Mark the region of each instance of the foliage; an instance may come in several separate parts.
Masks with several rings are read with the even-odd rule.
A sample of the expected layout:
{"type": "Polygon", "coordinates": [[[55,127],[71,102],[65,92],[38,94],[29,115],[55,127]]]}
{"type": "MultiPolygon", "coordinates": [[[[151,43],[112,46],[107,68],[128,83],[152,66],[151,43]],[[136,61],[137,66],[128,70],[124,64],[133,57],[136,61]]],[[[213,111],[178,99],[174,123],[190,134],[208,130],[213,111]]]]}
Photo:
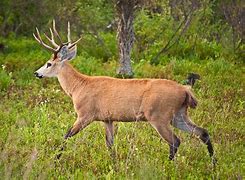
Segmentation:
{"type": "MultiPolygon", "coordinates": [[[[215,169],[212,165],[205,146],[197,139],[187,134],[175,130],[182,141],[176,160],[172,163],[168,159],[168,146],[164,141],[160,141],[160,137],[148,123],[119,123],[118,133],[115,139],[114,149],[116,153],[113,159],[105,144],[105,134],[103,126],[99,122],[95,122],[68,141],[67,147],[62,157],[58,162],[54,160],[63,141],[63,136],[76,118],[70,98],[66,96],[54,78],[36,79],[32,73],[49,58],[49,54],[42,50],[34,41],[27,38],[20,39],[5,39],[1,40],[9,47],[0,55],[1,74],[1,82],[3,77],[9,77],[9,84],[3,88],[1,84],[0,123],[0,176],[7,179],[18,179],[22,177],[26,179],[34,179],[38,178],[47,179],[51,178],[64,179],[70,178],[75,179],[87,178],[100,179],[226,179],[240,179],[244,176],[245,158],[243,154],[245,133],[243,126],[244,118],[244,84],[245,80],[243,75],[245,70],[242,62],[235,63],[219,56],[215,59],[201,60],[196,56],[189,58],[173,57],[162,59],[158,65],[151,65],[148,60],[141,60],[133,63],[136,78],[167,78],[182,82],[185,78],[188,72],[196,72],[200,74],[202,79],[194,88],[195,93],[199,100],[199,105],[197,109],[190,112],[193,121],[209,130],[214,145],[218,163],[215,169]]],[[[112,58],[106,62],[102,59],[91,56],[88,52],[80,50],[85,47],[79,45],[79,55],[72,63],[79,71],[89,75],[102,75],[115,76],[116,60],[112,58]]]]}
{"type": "Polygon", "coordinates": [[[59,27],[60,25],[63,29],[64,22],[70,21],[73,26],[77,33],[81,34],[82,30],[88,32],[95,34],[100,30],[106,29],[106,27],[110,22],[113,10],[112,4],[104,0],[84,0],[80,1],[74,0],[65,0],[51,1],[45,0],[41,1],[25,0],[27,1],[15,0],[4,0],[0,2],[0,31],[1,35],[6,36],[14,32],[17,35],[22,35],[31,36],[33,31],[36,26],[41,27],[41,29],[47,29],[47,28],[53,19],[56,19],[59,27]]]}
{"type": "Polygon", "coordinates": [[[0,78],[1,76],[0,82],[0,86],[1,90],[5,90],[8,89],[8,88],[11,84],[11,79],[12,73],[10,73],[12,72],[8,73],[5,71],[5,67],[3,64],[2,67],[0,70],[0,78]]]}
{"type": "MultiPolygon", "coordinates": [[[[244,9],[240,0],[232,1],[223,1],[217,0],[213,1],[207,0],[203,1],[195,0],[170,0],[166,1],[154,0],[149,1],[139,0],[134,23],[135,29],[136,43],[134,47],[133,59],[137,61],[144,59],[152,60],[162,49],[167,48],[166,52],[160,53],[160,60],[158,57],[158,62],[170,56],[184,57],[191,56],[196,56],[202,59],[215,58],[218,56],[222,56],[227,59],[231,59],[238,61],[244,60],[244,9]],[[169,42],[169,46],[165,47],[169,42]],[[219,54],[212,54],[216,52],[219,54]]],[[[52,20],[56,19],[59,30],[65,30],[67,21],[71,21],[73,36],[78,36],[83,35],[85,50],[96,57],[101,57],[106,61],[117,55],[116,46],[116,20],[114,1],[102,0],[78,0],[38,1],[28,0],[24,1],[16,0],[4,0],[0,2],[0,34],[3,36],[31,36],[36,26],[43,32],[47,32],[52,20]]],[[[67,32],[63,32],[63,39],[65,39],[64,35],[67,32]]]]}
{"type": "Polygon", "coordinates": [[[147,59],[155,63],[155,59],[157,58],[157,63],[170,57],[191,58],[196,57],[201,60],[210,59],[215,59],[221,57],[228,59],[232,59],[236,61],[244,61],[244,45],[241,38],[238,41],[241,45],[234,50],[232,43],[232,28],[221,19],[217,21],[213,22],[214,15],[215,13],[212,6],[206,4],[193,11],[191,15],[187,18],[180,16],[177,21],[172,17],[168,15],[172,12],[170,10],[159,13],[154,13],[150,12],[146,9],[139,11],[135,22],[136,44],[134,51],[134,58],[138,60],[143,59],[147,59]]]}
{"type": "Polygon", "coordinates": [[[71,100],[64,93],[55,78],[45,78],[41,80],[34,78],[33,72],[50,58],[50,54],[44,50],[35,42],[31,36],[35,26],[40,27],[41,32],[47,32],[53,18],[57,20],[58,29],[61,30],[62,39],[65,39],[66,22],[71,20],[72,37],[83,35],[82,41],[78,45],[78,56],[72,63],[78,70],[88,75],[98,75],[115,76],[118,61],[116,37],[116,23],[113,1],[103,0],[77,0],[39,1],[1,0],[0,5],[0,119],[0,177],[7,179],[54,179],[152,179],[241,179],[245,176],[244,145],[245,133],[244,129],[245,103],[244,98],[245,78],[243,30],[240,26],[243,22],[241,16],[244,9],[239,6],[240,1],[232,1],[231,5],[225,1],[172,0],[164,1],[160,0],[140,1],[135,16],[134,26],[136,39],[132,54],[132,64],[136,78],[165,78],[175,80],[182,83],[188,72],[195,72],[201,75],[201,80],[194,86],[194,91],[200,103],[196,110],[191,110],[190,114],[194,122],[208,129],[211,135],[218,161],[216,168],[212,166],[205,146],[198,140],[192,136],[175,130],[182,141],[176,160],[172,163],[168,159],[168,145],[160,139],[155,130],[146,123],[118,123],[119,127],[114,146],[115,156],[111,156],[105,145],[105,135],[103,127],[97,121],[69,140],[63,156],[58,162],[54,160],[63,141],[63,136],[76,118],[71,100]],[[156,62],[153,66],[152,61],[161,50],[156,62]]]}

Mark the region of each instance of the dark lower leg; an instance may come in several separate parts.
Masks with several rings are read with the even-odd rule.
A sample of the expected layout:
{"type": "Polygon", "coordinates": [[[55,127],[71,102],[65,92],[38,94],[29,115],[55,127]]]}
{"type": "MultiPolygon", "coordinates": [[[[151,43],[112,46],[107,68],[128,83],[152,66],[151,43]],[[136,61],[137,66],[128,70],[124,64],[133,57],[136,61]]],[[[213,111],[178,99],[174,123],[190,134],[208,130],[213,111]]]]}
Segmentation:
{"type": "Polygon", "coordinates": [[[114,125],[112,121],[106,121],[108,122],[104,122],[105,126],[106,138],[106,146],[107,144],[108,151],[110,154],[110,156],[112,160],[114,167],[114,168],[117,172],[116,168],[117,170],[116,161],[116,152],[114,148],[113,149],[114,140],[114,136],[115,132],[114,125]]]}
{"type": "Polygon", "coordinates": [[[62,146],[59,151],[58,155],[55,157],[58,159],[61,157],[62,153],[64,150],[66,146],[66,140],[71,137],[75,135],[81,130],[86,127],[89,123],[88,121],[83,121],[82,119],[78,119],[73,125],[67,132],[65,136],[64,135],[64,140],[65,140],[62,145],[62,146]]]}
{"type": "Polygon", "coordinates": [[[180,141],[178,137],[174,134],[169,126],[169,125],[164,124],[163,122],[159,121],[155,120],[157,121],[150,121],[151,125],[155,128],[162,138],[166,140],[168,142],[170,149],[169,159],[172,160],[174,159],[175,155],[180,144],[180,141]]]}
{"type": "Polygon", "coordinates": [[[170,152],[169,159],[172,160],[173,160],[177,151],[180,144],[180,142],[179,138],[175,137],[175,143],[174,144],[170,144],[169,146],[170,148],[170,152]]]}
{"type": "Polygon", "coordinates": [[[60,159],[61,156],[63,151],[64,151],[64,150],[66,146],[66,139],[61,146],[61,148],[59,150],[58,154],[56,155],[56,159],[60,159]]]}
{"type": "Polygon", "coordinates": [[[214,153],[213,147],[211,141],[207,130],[205,129],[201,129],[202,133],[201,132],[200,138],[203,142],[204,143],[207,145],[208,150],[210,157],[212,157],[214,153]]]}
{"type": "Polygon", "coordinates": [[[67,138],[71,137],[75,135],[80,131],[81,127],[82,126],[76,126],[72,125],[74,126],[69,129],[64,137],[64,139],[69,139],[67,138]]]}
{"type": "Polygon", "coordinates": [[[58,159],[60,159],[61,156],[63,151],[64,151],[64,150],[66,146],[66,142],[68,138],[72,136],[72,128],[69,128],[65,136],[64,137],[64,141],[62,145],[61,144],[61,148],[60,148],[58,153],[56,157],[58,159]]]}
{"type": "Polygon", "coordinates": [[[201,128],[202,132],[202,135],[201,133],[200,138],[203,142],[204,143],[208,146],[207,147],[209,154],[212,159],[212,163],[215,165],[217,162],[217,160],[214,156],[214,152],[212,144],[208,133],[206,129],[201,128]]]}
{"type": "Polygon", "coordinates": [[[106,144],[109,149],[111,149],[114,142],[114,129],[113,122],[105,122],[106,137],[106,144]]]}
{"type": "Polygon", "coordinates": [[[210,157],[212,157],[214,153],[213,147],[207,130],[200,127],[199,127],[192,122],[191,121],[186,114],[182,113],[180,113],[176,115],[172,122],[172,125],[177,128],[189,133],[193,133],[197,135],[207,146],[210,157]]]}

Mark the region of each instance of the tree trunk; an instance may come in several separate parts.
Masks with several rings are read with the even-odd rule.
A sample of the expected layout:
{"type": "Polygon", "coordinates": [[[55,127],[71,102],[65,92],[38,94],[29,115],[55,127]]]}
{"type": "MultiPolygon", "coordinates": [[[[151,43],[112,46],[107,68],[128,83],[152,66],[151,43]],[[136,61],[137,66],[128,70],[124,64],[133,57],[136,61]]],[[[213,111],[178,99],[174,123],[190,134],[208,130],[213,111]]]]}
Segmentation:
{"type": "Polygon", "coordinates": [[[119,67],[117,71],[118,76],[125,78],[128,78],[133,77],[133,73],[131,65],[130,53],[134,42],[134,31],[133,27],[134,13],[135,0],[117,0],[116,3],[116,8],[118,15],[118,24],[117,35],[119,54],[119,67]]]}

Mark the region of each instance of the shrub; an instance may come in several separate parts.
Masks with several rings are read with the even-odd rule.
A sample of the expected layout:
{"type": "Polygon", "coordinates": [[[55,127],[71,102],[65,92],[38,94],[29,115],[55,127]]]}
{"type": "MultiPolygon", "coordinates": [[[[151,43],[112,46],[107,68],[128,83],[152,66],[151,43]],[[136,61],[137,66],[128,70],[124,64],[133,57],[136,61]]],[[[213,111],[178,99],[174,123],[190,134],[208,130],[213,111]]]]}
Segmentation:
{"type": "Polygon", "coordinates": [[[3,91],[7,89],[9,89],[7,88],[11,85],[12,79],[12,75],[11,71],[10,73],[7,72],[4,65],[2,65],[2,68],[0,70],[0,78],[1,76],[0,81],[0,90],[3,91]]]}

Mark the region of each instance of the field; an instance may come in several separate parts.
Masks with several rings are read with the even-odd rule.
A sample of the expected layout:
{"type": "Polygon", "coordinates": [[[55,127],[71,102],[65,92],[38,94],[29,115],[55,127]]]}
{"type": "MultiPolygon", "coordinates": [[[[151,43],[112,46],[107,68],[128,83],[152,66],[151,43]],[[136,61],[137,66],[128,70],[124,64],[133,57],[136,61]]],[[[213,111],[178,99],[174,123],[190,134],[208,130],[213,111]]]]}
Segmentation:
{"type": "MultiPolygon", "coordinates": [[[[118,132],[116,136],[114,145],[115,157],[110,156],[105,144],[105,135],[103,123],[95,122],[68,141],[67,146],[60,160],[54,160],[62,143],[64,134],[77,118],[71,101],[65,94],[59,85],[57,79],[53,78],[38,79],[33,76],[33,72],[41,66],[51,56],[33,41],[25,38],[3,40],[8,46],[4,52],[0,52],[0,96],[1,100],[0,107],[0,176],[4,179],[101,179],[243,179],[245,175],[245,120],[244,116],[245,94],[244,90],[245,76],[245,69],[244,62],[228,60],[223,57],[205,60],[200,60],[196,58],[190,59],[170,58],[157,65],[151,65],[146,59],[133,63],[135,78],[163,78],[172,79],[182,83],[189,72],[195,72],[201,74],[201,80],[194,86],[194,91],[199,101],[198,108],[190,111],[192,119],[195,123],[207,129],[210,133],[218,162],[215,168],[212,164],[205,146],[195,136],[175,130],[182,142],[178,152],[176,160],[172,162],[168,160],[168,146],[148,123],[118,123],[118,132]]],[[[70,63],[81,72],[88,75],[100,75],[115,76],[117,58],[104,62],[100,59],[91,56],[79,50],[78,57],[70,63]]]]}

